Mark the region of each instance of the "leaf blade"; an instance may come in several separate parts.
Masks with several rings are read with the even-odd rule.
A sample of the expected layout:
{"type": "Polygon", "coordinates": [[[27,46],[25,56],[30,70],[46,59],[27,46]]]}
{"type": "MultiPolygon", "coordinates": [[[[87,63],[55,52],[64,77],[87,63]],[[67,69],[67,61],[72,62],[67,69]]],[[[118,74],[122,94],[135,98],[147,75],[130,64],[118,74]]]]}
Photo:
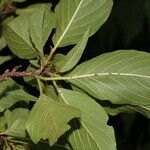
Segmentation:
{"type": "Polygon", "coordinates": [[[102,55],[80,65],[70,74],[68,76],[73,79],[71,80],[67,80],[71,83],[77,86],[88,93],[97,98],[103,100],[109,100],[113,103],[120,104],[145,105],[148,105],[150,96],[149,94],[150,88],[150,77],[149,75],[150,71],[149,67],[150,61],[150,56],[148,53],[135,51],[133,50],[128,51],[124,50],[125,51],[118,51],[102,55]]]}
{"type": "Polygon", "coordinates": [[[10,23],[8,25],[6,32],[6,37],[7,43],[12,52],[17,56],[21,58],[28,59],[32,59],[38,56],[38,55],[35,49],[32,44],[31,39],[30,41],[29,26],[29,15],[21,15],[15,19],[10,23]]]}
{"type": "Polygon", "coordinates": [[[8,111],[8,112],[6,111],[5,117],[7,121],[8,119],[7,123],[8,129],[3,132],[6,136],[7,135],[15,137],[25,138],[27,136],[26,132],[25,125],[27,119],[28,113],[28,109],[22,108],[17,108],[12,111],[8,111]],[[9,113],[9,114],[6,113],[10,112],[9,113]],[[7,116],[8,115],[10,116],[7,116]],[[7,118],[8,117],[10,118],[7,118]]]}
{"type": "Polygon", "coordinates": [[[54,14],[50,11],[49,6],[45,5],[42,5],[40,8],[39,10],[39,8],[35,10],[35,11],[30,18],[30,30],[32,42],[33,42],[36,48],[39,52],[39,53],[43,55],[43,48],[52,30],[55,26],[55,23],[54,14]]]}
{"type": "Polygon", "coordinates": [[[52,99],[52,98],[42,95],[37,102],[30,113],[30,115],[27,121],[26,126],[28,132],[33,142],[38,143],[39,140],[42,139],[49,139],[49,144],[52,145],[57,141],[59,137],[63,134],[69,129],[70,129],[69,125],[67,123],[72,119],[75,117],[79,117],[80,115],[79,110],[73,107],[68,106],[62,103],[57,102],[52,99]]]}
{"type": "Polygon", "coordinates": [[[71,136],[69,138],[73,147],[74,148],[78,150],[78,149],[91,150],[89,149],[104,150],[111,150],[115,149],[116,146],[115,141],[113,130],[110,126],[107,125],[108,117],[106,113],[102,107],[96,103],[93,99],[86,95],[82,93],[64,89],[60,88],[62,89],[59,89],[61,97],[65,102],[66,103],[72,106],[79,108],[81,111],[81,119],[80,119],[82,127],[79,129],[75,130],[71,136]],[[109,144],[106,143],[109,142],[109,144]]]}
{"type": "Polygon", "coordinates": [[[17,85],[16,84],[13,80],[9,78],[10,79],[6,79],[8,80],[2,82],[0,85],[0,112],[2,112],[6,109],[11,107],[12,106],[17,102],[22,101],[27,101],[25,102],[31,101],[35,101],[36,99],[37,98],[33,96],[26,92],[17,85]]]}
{"type": "Polygon", "coordinates": [[[0,56],[0,65],[9,60],[12,59],[12,56],[8,55],[9,56],[0,56]]]}
{"type": "Polygon", "coordinates": [[[89,34],[89,30],[87,30],[87,31],[77,45],[70,51],[69,52],[66,56],[62,64],[62,67],[60,68],[60,72],[65,72],[70,70],[71,69],[77,64],[81,57],[86,46],[88,39],[89,34]]]}
{"type": "Polygon", "coordinates": [[[91,29],[90,36],[94,34],[103,23],[105,22],[109,15],[110,11],[112,7],[112,1],[110,0],[72,0],[70,4],[70,1],[68,0],[62,0],[57,6],[55,10],[56,16],[56,21],[57,19],[56,26],[56,33],[53,38],[54,44],[58,46],[59,47],[65,46],[70,44],[74,44],[78,42],[89,27],[91,26],[91,29]],[[98,14],[100,13],[101,15],[98,14]]]}

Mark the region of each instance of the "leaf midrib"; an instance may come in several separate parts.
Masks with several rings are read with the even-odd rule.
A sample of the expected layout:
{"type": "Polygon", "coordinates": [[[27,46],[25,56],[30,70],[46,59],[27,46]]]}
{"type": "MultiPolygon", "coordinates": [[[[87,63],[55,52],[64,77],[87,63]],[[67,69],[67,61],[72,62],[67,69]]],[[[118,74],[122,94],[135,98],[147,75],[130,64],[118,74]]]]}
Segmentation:
{"type": "MultiPolygon", "coordinates": [[[[86,78],[90,77],[103,76],[121,76],[134,77],[138,77],[150,79],[150,76],[146,75],[139,74],[127,73],[113,72],[108,72],[104,73],[100,73],[86,74],[77,75],[73,76],[75,75],[69,76],[63,78],[67,80],[75,79],[86,78]]],[[[54,80],[58,78],[53,78],[54,80]]],[[[61,77],[60,78],[61,80],[61,77]]]]}
{"type": "Polygon", "coordinates": [[[71,25],[75,17],[78,12],[83,1],[84,0],[81,0],[81,1],[78,6],[71,19],[65,30],[57,42],[55,46],[57,48],[61,42],[63,38],[69,29],[69,28],[71,25]]]}

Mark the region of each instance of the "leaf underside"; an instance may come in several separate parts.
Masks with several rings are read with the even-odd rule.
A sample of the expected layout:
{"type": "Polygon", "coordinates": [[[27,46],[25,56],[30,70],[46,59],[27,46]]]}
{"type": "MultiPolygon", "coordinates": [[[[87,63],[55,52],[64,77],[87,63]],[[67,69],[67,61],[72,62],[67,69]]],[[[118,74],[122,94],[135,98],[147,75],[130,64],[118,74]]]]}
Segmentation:
{"type": "Polygon", "coordinates": [[[101,27],[108,17],[110,13],[112,6],[112,0],[65,0],[61,0],[55,9],[56,21],[56,32],[53,38],[54,45],[56,45],[60,47],[69,45],[77,43],[83,36],[86,31],[91,27],[90,34],[89,33],[90,37],[92,35],[101,27]]]}
{"type": "Polygon", "coordinates": [[[38,55],[35,48],[34,48],[30,38],[29,27],[29,15],[22,15],[13,20],[12,22],[8,24],[6,35],[7,43],[12,52],[17,56],[26,59],[32,59],[38,56],[38,55]]]}
{"type": "MultiPolygon", "coordinates": [[[[65,102],[66,103],[72,106],[79,108],[81,111],[81,116],[80,120],[81,124],[81,127],[73,132],[69,137],[69,140],[72,147],[76,150],[82,150],[80,149],[87,150],[92,150],[90,149],[97,150],[114,150],[116,149],[115,138],[113,130],[113,128],[107,125],[108,117],[106,113],[102,107],[93,100],[93,99],[86,95],[82,93],[74,91],[64,89],[60,89],[61,97],[65,102]],[[110,144],[105,144],[108,143],[110,144]]],[[[77,124],[74,120],[74,128],[77,127],[77,124]]]]}
{"type": "Polygon", "coordinates": [[[37,143],[41,140],[40,139],[46,140],[44,139],[49,139],[49,144],[51,145],[55,144],[59,137],[63,134],[68,130],[70,129],[70,126],[67,124],[71,119],[80,117],[80,112],[78,109],[60,102],[57,102],[51,98],[44,95],[41,95],[39,99],[31,111],[28,119],[26,125],[27,130],[33,142],[37,143]]]}
{"type": "Polygon", "coordinates": [[[92,59],[89,61],[83,63],[74,69],[71,73],[66,76],[71,78],[68,81],[96,98],[100,99],[101,100],[108,100],[116,104],[121,104],[144,105],[149,105],[150,94],[150,54],[133,50],[119,50],[121,51],[117,51],[109,53],[104,54],[92,59]]]}

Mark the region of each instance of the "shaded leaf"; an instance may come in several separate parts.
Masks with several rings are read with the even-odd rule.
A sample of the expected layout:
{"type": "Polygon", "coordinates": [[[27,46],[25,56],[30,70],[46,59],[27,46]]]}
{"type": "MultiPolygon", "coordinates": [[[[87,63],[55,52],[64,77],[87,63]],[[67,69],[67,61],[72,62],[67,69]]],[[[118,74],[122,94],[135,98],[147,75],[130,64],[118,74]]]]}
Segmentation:
{"type": "Polygon", "coordinates": [[[12,0],[13,2],[17,2],[21,3],[27,1],[25,0],[12,0]]]}
{"type": "Polygon", "coordinates": [[[53,62],[52,62],[54,66],[54,68],[58,71],[59,71],[65,58],[65,55],[64,55],[60,53],[56,53],[54,56],[53,62]]]}
{"type": "MultiPolygon", "coordinates": [[[[64,89],[61,89],[59,90],[62,98],[65,102],[66,103],[72,106],[79,108],[81,111],[81,120],[80,118],[81,125],[80,129],[75,130],[71,135],[70,134],[69,140],[73,149],[78,150],[84,149],[85,150],[115,150],[116,148],[115,138],[113,130],[113,128],[107,125],[108,117],[106,113],[102,107],[93,100],[93,99],[86,95],[82,93],[64,89]]],[[[77,127],[76,121],[75,123],[74,121],[74,126],[77,127]]]]}
{"type": "Polygon", "coordinates": [[[0,132],[2,132],[6,130],[6,122],[5,118],[1,113],[0,118],[0,132]]]}
{"type": "Polygon", "coordinates": [[[86,46],[88,40],[89,34],[89,30],[87,30],[87,31],[77,45],[70,51],[69,52],[66,56],[63,62],[62,61],[62,65],[60,69],[60,72],[65,72],[71,69],[77,64],[81,57],[86,46]]]}
{"type": "Polygon", "coordinates": [[[38,7],[40,9],[43,5],[47,6],[48,4],[50,8],[51,7],[51,3],[37,3],[30,5],[24,8],[17,8],[16,10],[16,14],[19,15],[28,15],[26,14],[32,15],[36,9],[37,11],[38,7]]]}
{"type": "Polygon", "coordinates": [[[15,19],[10,23],[9,23],[7,28],[6,37],[7,43],[12,52],[17,56],[26,59],[32,59],[36,57],[38,57],[38,55],[35,48],[34,48],[30,38],[29,29],[29,15],[21,15],[15,19]]]}
{"type": "Polygon", "coordinates": [[[49,97],[53,98],[55,100],[59,101],[59,99],[56,92],[55,87],[54,89],[53,85],[46,85],[44,90],[44,94],[49,97]]]}
{"type": "Polygon", "coordinates": [[[0,64],[1,64],[13,58],[11,57],[13,56],[7,55],[9,56],[0,56],[0,64]]]}
{"type": "Polygon", "coordinates": [[[18,119],[12,123],[12,125],[4,132],[2,132],[6,135],[17,137],[21,138],[25,138],[27,136],[26,132],[26,128],[25,128],[27,117],[23,118],[18,119]]]}
{"type": "Polygon", "coordinates": [[[7,127],[8,129],[11,124],[12,119],[10,118],[12,118],[11,113],[11,111],[10,110],[6,110],[4,113],[5,118],[7,127]]]}
{"type": "Polygon", "coordinates": [[[8,110],[5,112],[5,116],[8,129],[7,127],[7,130],[3,133],[10,136],[18,137],[22,137],[22,138],[26,137],[26,131],[25,124],[27,119],[28,113],[28,109],[22,108],[17,108],[12,111],[8,110]]]}
{"type": "Polygon", "coordinates": [[[80,116],[80,111],[77,109],[73,107],[60,102],[57,102],[51,98],[44,95],[41,95],[39,99],[31,111],[28,119],[26,125],[27,130],[30,136],[34,143],[38,143],[40,140],[41,139],[46,140],[44,139],[49,139],[49,144],[52,145],[58,140],[58,138],[68,130],[70,129],[70,127],[67,123],[72,119],[80,116]]]}
{"type": "Polygon", "coordinates": [[[69,74],[68,81],[97,98],[103,100],[109,100],[113,103],[118,104],[144,105],[149,105],[150,103],[150,55],[149,53],[132,50],[121,50],[123,51],[118,51],[105,54],[102,55],[92,59],[92,60],[85,62],[78,66],[74,71],[69,74]]]}
{"type": "Polygon", "coordinates": [[[76,43],[81,39],[89,27],[91,27],[90,34],[89,33],[90,37],[92,35],[101,27],[108,17],[110,13],[110,11],[112,7],[112,0],[65,0],[61,0],[58,5],[57,5],[55,10],[56,18],[56,33],[54,36],[53,40],[55,45],[60,47],[76,43]]]}
{"type": "Polygon", "coordinates": [[[52,11],[50,11],[50,9],[49,5],[41,5],[41,7],[35,10],[35,11],[30,18],[30,30],[32,42],[33,42],[36,48],[41,55],[43,55],[43,48],[52,30],[55,26],[55,20],[54,15],[52,11]]]}
{"type": "Polygon", "coordinates": [[[105,107],[104,108],[108,114],[113,116],[118,114],[121,113],[129,113],[136,112],[140,113],[145,116],[149,118],[150,120],[150,105],[144,106],[141,105],[139,106],[126,105],[124,106],[119,107],[115,108],[105,107]]]}
{"type": "Polygon", "coordinates": [[[13,80],[9,78],[10,79],[6,79],[8,80],[2,82],[1,84],[0,82],[0,112],[2,112],[6,109],[10,107],[16,103],[16,102],[23,101],[27,101],[25,102],[31,101],[35,101],[37,98],[29,94],[19,87],[13,80]]]}
{"type": "Polygon", "coordinates": [[[26,146],[22,145],[18,145],[20,144],[16,145],[15,149],[16,148],[18,150],[31,150],[25,145],[26,146]]]}
{"type": "Polygon", "coordinates": [[[14,16],[10,15],[10,16],[3,20],[0,25],[0,50],[4,49],[5,48],[7,44],[6,43],[6,39],[5,35],[6,29],[6,25],[14,19],[14,16]]]}
{"type": "Polygon", "coordinates": [[[24,108],[15,108],[14,110],[10,111],[11,110],[6,110],[5,113],[6,122],[8,127],[10,127],[11,124],[17,120],[21,118],[25,118],[28,114],[28,109],[24,108]]]}
{"type": "Polygon", "coordinates": [[[6,40],[4,35],[3,32],[0,36],[0,50],[1,50],[6,47],[6,40]]]}

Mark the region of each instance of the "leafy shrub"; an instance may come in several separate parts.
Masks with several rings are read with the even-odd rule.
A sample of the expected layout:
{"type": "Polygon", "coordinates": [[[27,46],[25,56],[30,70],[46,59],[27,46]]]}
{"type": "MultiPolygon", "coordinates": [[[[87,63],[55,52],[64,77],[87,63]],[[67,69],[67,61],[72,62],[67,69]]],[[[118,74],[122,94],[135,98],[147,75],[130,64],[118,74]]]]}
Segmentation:
{"type": "Polygon", "coordinates": [[[0,141],[3,149],[22,149],[63,149],[86,150],[112,150],[116,149],[116,142],[113,128],[107,124],[108,120],[108,115],[115,115],[121,112],[138,112],[150,118],[150,75],[150,57],[149,53],[132,50],[120,50],[113,52],[103,54],[82,63],[79,62],[88,42],[89,37],[95,34],[108,18],[110,14],[113,4],[112,0],[62,0],[57,3],[55,7],[50,3],[37,3],[23,8],[18,5],[26,0],[2,0],[0,5],[1,17],[1,26],[0,49],[2,53],[7,44],[12,53],[0,57],[1,66],[10,65],[14,67],[10,69],[6,68],[0,77],[0,110],[1,114],[0,119],[0,141]],[[12,59],[17,60],[19,59],[20,65],[11,64],[12,59]],[[61,50],[69,49],[66,55],[61,50]],[[21,66],[24,61],[27,62],[25,66],[21,66]]]}

